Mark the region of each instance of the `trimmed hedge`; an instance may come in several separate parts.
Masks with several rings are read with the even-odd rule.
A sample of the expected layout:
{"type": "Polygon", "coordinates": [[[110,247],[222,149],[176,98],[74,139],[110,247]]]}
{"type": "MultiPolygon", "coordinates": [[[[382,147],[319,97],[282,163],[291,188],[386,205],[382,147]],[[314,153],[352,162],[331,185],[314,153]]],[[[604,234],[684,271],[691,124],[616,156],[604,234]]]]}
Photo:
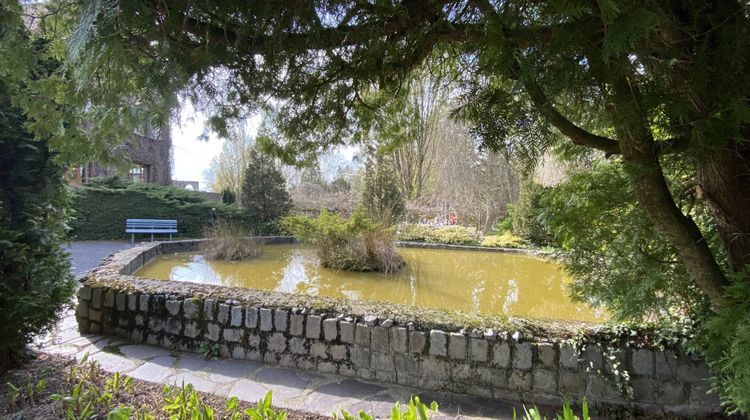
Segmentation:
{"type": "Polygon", "coordinates": [[[181,189],[142,183],[133,183],[111,178],[97,181],[86,186],[73,188],[73,200],[74,218],[71,224],[70,238],[74,240],[126,239],[131,236],[125,233],[125,220],[131,218],[164,219],[176,219],[179,233],[175,237],[191,238],[202,237],[204,228],[216,219],[230,219],[244,227],[247,231],[260,235],[277,234],[277,227],[273,224],[260,224],[248,216],[241,208],[212,201],[207,199],[199,193],[181,189]]]}

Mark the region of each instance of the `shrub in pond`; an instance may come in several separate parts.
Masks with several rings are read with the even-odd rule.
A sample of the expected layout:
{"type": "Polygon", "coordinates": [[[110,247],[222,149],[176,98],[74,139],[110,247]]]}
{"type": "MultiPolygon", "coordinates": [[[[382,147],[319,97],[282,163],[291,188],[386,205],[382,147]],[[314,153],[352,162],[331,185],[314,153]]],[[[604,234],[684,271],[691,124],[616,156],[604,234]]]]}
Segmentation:
{"type": "Polygon", "coordinates": [[[375,222],[365,216],[363,211],[359,209],[354,212],[350,218],[346,219],[337,214],[323,210],[317,218],[312,218],[305,216],[288,216],[282,220],[282,226],[288,233],[317,245],[322,266],[335,269],[350,271],[377,271],[387,273],[395,272],[404,266],[404,261],[397,251],[395,229],[375,222]]]}
{"type": "Polygon", "coordinates": [[[258,257],[262,255],[262,251],[258,242],[249,237],[250,235],[243,225],[235,222],[230,219],[217,219],[210,225],[204,229],[204,237],[210,240],[201,243],[201,251],[207,259],[213,260],[234,261],[239,261],[258,257]]]}
{"type": "Polygon", "coordinates": [[[480,245],[480,235],[475,228],[457,225],[438,227],[432,227],[427,225],[415,224],[401,226],[399,233],[399,239],[405,241],[410,241],[445,244],[456,245],[480,245]]]}
{"type": "Polygon", "coordinates": [[[479,246],[488,247],[518,248],[525,246],[525,243],[523,239],[510,233],[511,232],[507,232],[497,235],[485,235],[481,242],[479,246]]]}

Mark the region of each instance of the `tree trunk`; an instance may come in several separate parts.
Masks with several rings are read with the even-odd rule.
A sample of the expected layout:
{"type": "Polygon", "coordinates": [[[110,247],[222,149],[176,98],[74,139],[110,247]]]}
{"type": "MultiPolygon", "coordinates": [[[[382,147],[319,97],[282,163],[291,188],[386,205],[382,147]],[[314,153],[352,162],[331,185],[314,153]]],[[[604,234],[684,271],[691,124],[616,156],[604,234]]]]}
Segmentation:
{"type": "Polygon", "coordinates": [[[635,82],[625,77],[613,79],[613,101],[611,110],[615,123],[622,154],[627,172],[632,184],[636,198],[654,224],[665,236],[675,248],[679,259],[698,286],[706,295],[715,309],[724,306],[723,287],[727,285],[727,280],[698,227],[691,218],[683,214],[674,201],[663,173],[656,151],[655,143],[649,128],[648,121],[640,110],[639,95],[635,82]]]}
{"type": "Polygon", "coordinates": [[[739,271],[750,264],[750,147],[747,139],[739,143],[733,139],[725,148],[712,152],[704,161],[700,162],[697,176],[698,180],[698,195],[706,204],[716,224],[717,229],[727,252],[728,261],[733,271],[739,271]]]}

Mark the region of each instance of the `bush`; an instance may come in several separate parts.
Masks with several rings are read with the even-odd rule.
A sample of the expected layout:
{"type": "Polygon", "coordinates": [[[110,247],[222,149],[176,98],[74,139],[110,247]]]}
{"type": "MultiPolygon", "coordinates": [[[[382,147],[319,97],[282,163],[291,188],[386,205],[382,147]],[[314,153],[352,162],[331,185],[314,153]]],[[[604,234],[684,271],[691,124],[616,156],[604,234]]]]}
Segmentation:
{"type": "Polygon", "coordinates": [[[545,193],[549,190],[531,179],[527,179],[521,182],[518,201],[513,205],[511,214],[512,214],[511,224],[514,234],[526,240],[535,245],[555,245],[555,239],[552,234],[550,228],[544,223],[543,214],[543,208],[541,202],[545,193]]]}
{"type": "Polygon", "coordinates": [[[201,251],[208,260],[237,261],[260,257],[262,254],[262,250],[258,241],[249,238],[250,234],[244,229],[242,225],[229,220],[217,220],[212,224],[204,229],[204,237],[210,239],[201,244],[201,251]]]}
{"type": "Polygon", "coordinates": [[[511,232],[507,232],[499,235],[487,235],[481,240],[480,246],[487,247],[519,248],[525,246],[523,239],[510,233],[511,232]]]}
{"type": "Polygon", "coordinates": [[[44,332],[54,325],[64,304],[68,303],[75,289],[75,281],[70,271],[70,264],[61,246],[68,217],[69,196],[63,180],[64,170],[53,162],[53,157],[44,141],[34,141],[30,134],[23,129],[24,119],[20,111],[9,104],[4,85],[0,81],[0,280],[0,367],[4,367],[23,351],[34,335],[44,332]]]}
{"type": "Polygon", "coordinates": [[[395,233],[393,229],[374,222],[365,216],[363,210],[357,209],[348,220],[336,214],[323,210],[316,219],[305,216],[290,216],[282,219],[282,225],[286,231],[301,239],[310,241],[318,246],[318,253],[323,267],[349,271],[376,271],[390,273],[399,270],[404,264],[403,259],[399,256],[395,242],[395,233]]]}
{"type": "Polygon", "coordinates": [[[479,245],[480,241],[480,235],[475,228],[456,225],[452,226],[436,227],[431,227],[427,225],[413,224],[402,226],[399,231],[399,240],[432,243],[459,245],[479,245]]]}
{"type": "Polygon", "coordinates": [[[253,218],[240,208],[208,200],[201,193],[175,188],[142,183],[133,183],[110,178],[100,180],[86,186],[74,188],[73,200],[74,218],[71,225],[71,238],[79,240],[122,239],[128,237],[124,231],[125,220],[129,218],[168,219],[176,219],[178,223],[178,237],[200,237],[207,226],[217,219],[230,219],[247,231],[259,234],[274,234],[279,231],[274,223],[263,223],[253,218]]]}
{"type": "Polygon", "coordinates": [[[362,195],[362,204],[368,216],[374,220],[385,225],[393,225],[397,223],[401,220],[405,212],[405,206],[404,199],[396,183],[395,175],[392,169],[387,165],[381,162],[377,162],[367,169],[364,182],[364,189],[362,195]]]}

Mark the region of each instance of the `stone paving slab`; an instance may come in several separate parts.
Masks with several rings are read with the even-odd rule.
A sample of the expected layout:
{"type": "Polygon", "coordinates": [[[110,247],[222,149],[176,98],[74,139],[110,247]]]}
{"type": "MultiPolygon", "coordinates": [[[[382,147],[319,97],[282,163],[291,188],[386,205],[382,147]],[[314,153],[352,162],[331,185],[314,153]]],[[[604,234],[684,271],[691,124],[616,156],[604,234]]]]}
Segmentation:
{"type": "MultiPolygon", "coordinates": [[[[195,354],[169,351],[163,348],[126,342],[121,339],[95,335],[81,335],[78,330],[73,309],[65,312],[57,327],[47,335],[38,337],[34,342],[41,352],[75,357],[80,360],[86,353],[90,359],[98,361],[106,372],[120,372],[144,381],[173,385],[192,383],[198,390],[226,396],[236,396],[243,401],[256,402],[272,390],[274,405],[289,409],[301,409],[329,416],[341,408],[353,413],[363,410],[379,417],[388,417],[395,401],[406,402],[413,395],[419,395],[426,404],[434,400],[440,404],[440,415],[436,418],[478,418],[511,419],[514,405],[521,411],[520,404],[488,399],[432,392],[428,393],[418,389],[395,385],[376,384],[361,380],[267,365],[255,362],[229,359],[219,360],[206,360],[195,354]]],[[[67,249],[71,254],[75,273],[78,277],[98,264],[101,258],[133,245],[123,242],[85,242],[72,244],[67,249]]]]}

